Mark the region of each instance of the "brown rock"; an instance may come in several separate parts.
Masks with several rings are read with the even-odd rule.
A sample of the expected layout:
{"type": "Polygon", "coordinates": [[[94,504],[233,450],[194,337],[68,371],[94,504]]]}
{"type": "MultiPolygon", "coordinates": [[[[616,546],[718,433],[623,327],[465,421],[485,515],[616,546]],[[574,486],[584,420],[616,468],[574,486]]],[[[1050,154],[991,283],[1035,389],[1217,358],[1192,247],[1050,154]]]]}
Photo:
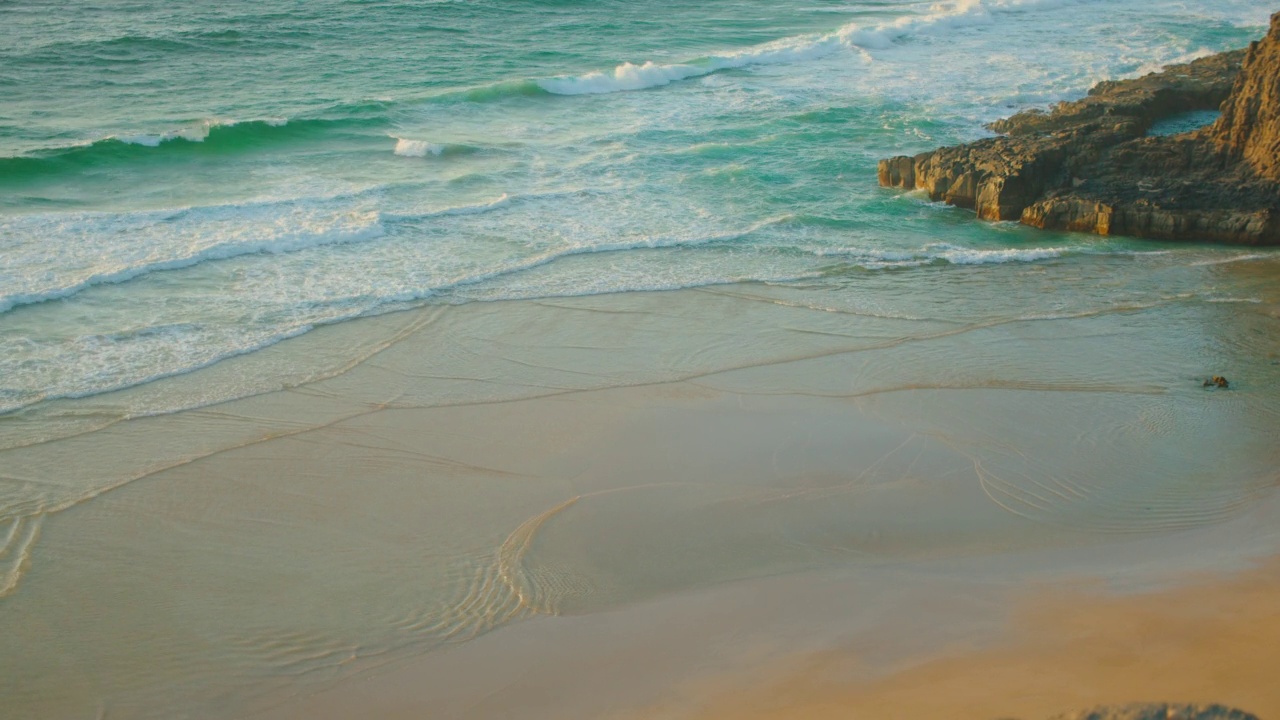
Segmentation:
{"type": "Polygon", "coordinates": [[[925,190],[931,199],[973,209],[982,219],[1019,221],[1036,227],[1155,238],[1251,244],[1280,244],[1280,15],[1276,13],[1268,36],[1247,49],[1220,54],[1130,80],[1098,83],[1082,100],[1058,104],[1051,112],[1024,111],[990,126],[1002,136],[907,157],[901,156],[881,161],[878,171],[880,185],[925,190]],[[1219,107],[1224,113],[1212,127],[1168,138],[1145,136],[1155,121],[1183,112],[1219,107]]]}
{"type": "Polygon", "coordinates": [[[1212,129],[1212,137],[1224,145],[1230,154],[1244,158],[1258,176],[1280,182],[1280,40],[1280,12],[1272,16],[1270,32],[1263,41],[1252,43],[1248,48],[1242,71],[1232,92],[1230,101],[1222,106],[1223,113],[1212,129]]]}
{"type": "Polygon", "coordinates": [[[1243,711],[1216,704],[1207,705],[1151,703],[1101,707],[1085,711],[1054,716],[1051,720],[1258,720],[1257,716],[1243,711]]]}

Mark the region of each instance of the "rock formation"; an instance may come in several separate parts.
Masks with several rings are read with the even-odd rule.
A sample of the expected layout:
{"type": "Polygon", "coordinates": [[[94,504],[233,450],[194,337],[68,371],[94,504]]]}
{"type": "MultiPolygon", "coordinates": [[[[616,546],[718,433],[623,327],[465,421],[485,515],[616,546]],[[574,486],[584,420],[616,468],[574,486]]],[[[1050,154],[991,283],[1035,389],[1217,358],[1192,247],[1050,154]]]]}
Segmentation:
{"type": "Polygon", "coordinates": [[[1222,53],[1131,80],[1101,82],[1079,101],[1061,103],[1048,112],[1027,110],[989,126],[1001,136],[908,157],[900,156],[879,162],[880,185],[925,190],[932,199],[975,210],[985,220],[1017,220],[1035,227],[1166,239],[1266,245],[1280,244],[1280,15],[1273,15],[1268,35],[1245,50],[1222,53]],[[1223,113],[1214,124],[1193,132],[1170,136],[1146,136],[1154,122],[1185,112],[1219,108],[1223,113]]]}
{"type": "Polygon", "coordinates": [[[1242,158],[1258,176],[1280,183],[1280,12],[1271,17],[1271,28],[1267,37],[1250,45],[1243,69],[1228,101],[1222,107],[1222,116],[1213,128],[1210,136],[1232,157],[1242,158]]]}

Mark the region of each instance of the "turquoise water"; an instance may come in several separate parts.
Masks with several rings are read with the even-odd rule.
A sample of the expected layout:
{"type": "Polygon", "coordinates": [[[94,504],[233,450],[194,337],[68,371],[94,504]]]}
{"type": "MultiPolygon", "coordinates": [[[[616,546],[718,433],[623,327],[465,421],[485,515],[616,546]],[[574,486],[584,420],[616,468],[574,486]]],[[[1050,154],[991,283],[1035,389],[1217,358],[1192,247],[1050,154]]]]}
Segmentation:
{"type": "MultiPolygon", "coordinates": [[[[1047,261],[1087,254],[1147,252],[1153,246],[969,223],[964,214],[876,188],[873,168],[878,157],[976,138],[986,120],[1079,94],[1098,79],[1140,73],[1164,63],[1241,45],[1257,35],[1267,13],[1252,0],[1226,0],[1208,6],[1178,1],[965,0],[955,3],[893,2],[322,2],[0,4],[0,397],[0,413],[58,398],[91,395],[191,370],[334,322],[418,304],[678,288],[747,280],[790,281],[923,266],[1047,261]]],[[[1188,258],[1231,252],[1191,247],[1188,258]]]]}

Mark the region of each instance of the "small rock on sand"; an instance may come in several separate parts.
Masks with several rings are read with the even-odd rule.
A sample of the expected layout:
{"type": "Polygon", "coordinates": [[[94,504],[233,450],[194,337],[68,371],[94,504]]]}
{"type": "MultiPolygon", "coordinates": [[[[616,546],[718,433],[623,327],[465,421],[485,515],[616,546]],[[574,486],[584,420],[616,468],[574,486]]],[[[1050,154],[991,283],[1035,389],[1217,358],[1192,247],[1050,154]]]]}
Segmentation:
{"type": "Polygon", "coordinates": [[[1137,703],[1120,706],[1106,706],[1078,712],[1056,715],[1049,720],[1259,720],[1255,715],[1241,710],[1215,704],[1192,704],[1137,703]]]}

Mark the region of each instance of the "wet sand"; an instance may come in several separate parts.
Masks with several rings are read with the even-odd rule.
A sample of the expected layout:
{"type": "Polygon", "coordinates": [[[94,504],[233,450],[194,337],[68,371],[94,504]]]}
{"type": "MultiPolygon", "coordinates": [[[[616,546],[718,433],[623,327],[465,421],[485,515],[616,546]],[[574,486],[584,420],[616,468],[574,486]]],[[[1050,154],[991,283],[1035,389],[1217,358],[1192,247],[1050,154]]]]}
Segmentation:
{"type": "Polygon", "coordinates": [[[830,577],[798,576],[788,583],[756,582],[726,593],[700,592],[679,602],[661,602],[603,616],[565,618],[513,627],[466,646],[379,671],[256,717],[265,719],[377,717],[393,720],[423,717],[592,717],[645,720],[777,720],[863,717],[992,719],[1039,718],[1100,705],[1145,702],[1223,703],[1269,718],[1280,714],[1280,689],[1273,679],[1280,659],[1280,561],[1273,558],[1245,571],[1182,576],[1174,587],[1126,593],[1083,579],[1030,589],[1005,587],[994,593],[956,582],[947,589],[961,595],[895,605],[858,602],[859,611],[875,613],[880,624],[848,634],[849,606],[832,598],[866,600],[852,584],[830,577]],[[829,622],[826,642],[783,618],[804,614],[829,622]],[[768,636],[769,625],[790,626],[788,638],[768,636]],[[827,649],[790,652],[787,647],[828,643],[827,649]],[[885,652],[913,646],[895,658],[885,652]],[[674,656],[680,658],[679,670],[667,665],[674,656]]]}
{"type": "Polygon", "coordinates": [[[738,718],[744,720],[802,718],[892,717],[903,718],[1045,718],[1060,712],[1136,702],[1216,703],[1237,707],[1263,718],[1280,716],[1280,688],[1275,671],[1280,665],[1280,561],[1273,558],[1244,573],[1185,577],[1186,585],[1160,592],[1115,596],[1084,585],[1042,589],[1020,600],[1006,637],[994,646],[968,652],[954,650],[870,682],[852,682],[863,654],[855,647],[792,658],[755,672],[749,685],[741,679],[723,679],[695,693],[697,710],[677,713],[678,704],[651,708],[635,717],[738,718]]]}
{"type": "MultiPolygon", "coordinates": [[[[957,650],[999,671],[1020,652],[1071,667],[1106,649],[1039,632],[1071,608],[1011,622],[1097,581],[1127,593],[1159,591],[1205,570],[1240,571],[1280,551],[1277,492],[1280,349],[1273,300],[1237,305],[1179,297],[1162,303],[1089,305],[1027,316],[1016,294],[1051,292],[1076,265],[983,272],[981,283],[1009,282],[982,311],[941,302],[928,317],[861,306],[861,291],[761,286],[428,308],[324,328],[257,354],[119,394],[53,404],[0,424],[4,504],[0,673],[7,705],[27,717],[236,718],[421,717],[444,718],[685,717],[743,712],[722,696],[757,691],[784,704],[897,702],[894,689],[954,681],[944,674],[957,650]],[[1228,361],[1242,381],[1230,393],[1201,389],[1195,373],[1228,361]]],[[[996,698],[973,712],[1019,713],[1087,697],[1033,689],[1027,704],[996,698]]],[[[1173,657],[1202,651],[1189,630],[1170,639],[1173,657]]],[[[1124,600],[1097,612],[1124,624],[1124,600]]],[[[950,271],[939,290],[965,278],[950,271]]]]}

